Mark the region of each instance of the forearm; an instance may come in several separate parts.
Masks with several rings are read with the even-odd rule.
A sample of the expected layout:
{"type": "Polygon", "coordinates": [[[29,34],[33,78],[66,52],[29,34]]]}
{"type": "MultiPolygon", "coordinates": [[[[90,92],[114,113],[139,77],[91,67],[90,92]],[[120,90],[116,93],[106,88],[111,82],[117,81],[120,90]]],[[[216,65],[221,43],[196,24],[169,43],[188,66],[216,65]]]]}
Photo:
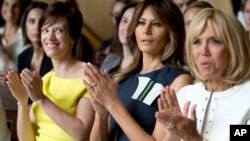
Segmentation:
{"type": "Polygon", "coordinates": [[[67,113],[60,108],[50,100],[46,97],[41,100],[38,100],[37,103],[55,123],[56,124],[63,130],[73,137],[76,140],[83,140],[89,137],[89,135],[90,129],[78,118],[67,113]],[[71,123],[69,124],[64,124],[66,123],[71,123]]]}
{"type": "Polygon", "coordinates": [[[108,116],[102,117],[98,116],[100,115],[95,114],[95,118],[93,128],[92,126],[92,130],[90,136],[90,141],[108,141],[108,116]]]}
{"type": "Polygon", "coordinates": [[[157,140],[152,136],[150,135],[141,128],[138,124],[131,116],[120,101],[117,100],[112,106],[107,107],[110,113],[111,114],[122,129],[123,131],[131,141],[136,141],[140,140],[147,141],[152,141],[157,140]]]}
{"type": "Polygon", "coordinates": [[[35,132],[29,116],[28,104],[23,104],[18,102],[18,108],[17,125],[17,132],[19,140],[20,141],[35,141],[35,132]]]}

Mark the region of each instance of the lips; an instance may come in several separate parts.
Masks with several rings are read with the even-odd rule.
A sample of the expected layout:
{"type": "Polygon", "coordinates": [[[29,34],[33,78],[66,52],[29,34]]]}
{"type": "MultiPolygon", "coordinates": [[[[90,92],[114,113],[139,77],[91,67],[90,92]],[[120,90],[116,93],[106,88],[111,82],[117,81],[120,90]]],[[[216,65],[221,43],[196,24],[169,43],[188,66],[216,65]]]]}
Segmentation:
{"type": "Polygon", "coordinates": [[[46,43],[46,46],[49,48],[54,48],[58,46],[58,44],[56,43],[46,43]]]}
{"type": "Polygon", "coordinates": [[[153,40],[151,39],[144,39],[140,41],[144,44],[152,44],[153,42],[153,40]]]}
{"type": "Polygon", "coordinates": [[[210,67],[212,64],[213,63],[207,62],[201,62],[200,65],[201,67],[206,68],[210,67]]]}

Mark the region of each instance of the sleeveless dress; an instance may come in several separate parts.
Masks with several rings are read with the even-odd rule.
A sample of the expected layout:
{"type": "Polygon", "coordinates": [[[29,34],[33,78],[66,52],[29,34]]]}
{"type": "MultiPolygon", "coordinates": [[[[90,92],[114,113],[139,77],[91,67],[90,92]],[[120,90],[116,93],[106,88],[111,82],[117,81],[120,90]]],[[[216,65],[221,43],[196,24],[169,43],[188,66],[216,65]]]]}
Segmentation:
{"type": "MultiPolygon", "coordinates": [[[[52,70],[46,74],[43,78],[43,91],[46,96],[59,107],[70,115],[75,116],[76,114],[77,103],[81,97],[90,98],[90,96],[87,90],[82,82],[82,79],[68,79],[62,78],[55,76],[55,74],[54,70],[52,70]]],[[[64,131],[49,117],[41,107],[34,102],[32,106],[33,106],[33,111],[38,128],[37,132],[36,141],[74,141],[74,139],[64,131]]],[[[69,123],[64,123],[67,124],[71,124],[69,123]]]]}
{"type": "MultiPolygon", "coordinates": [[[[166,66],[160,69],[144,74],[134,74],[119,83],[118,90],[118,96],[130,114],[134,119],[148,134],[152,134],[156,122],[155,113],[158,110],[157,99],[159,97],[161,90],[163,90],[166,85],[170,85],[179,75],[183,74],[187,74],[189,73],[180,69],[166,66]]],[[[114,119],[111,117],[112,130],[111,134],[111,138],[117,138],[117,141],[130,141],[114,119]]]]}

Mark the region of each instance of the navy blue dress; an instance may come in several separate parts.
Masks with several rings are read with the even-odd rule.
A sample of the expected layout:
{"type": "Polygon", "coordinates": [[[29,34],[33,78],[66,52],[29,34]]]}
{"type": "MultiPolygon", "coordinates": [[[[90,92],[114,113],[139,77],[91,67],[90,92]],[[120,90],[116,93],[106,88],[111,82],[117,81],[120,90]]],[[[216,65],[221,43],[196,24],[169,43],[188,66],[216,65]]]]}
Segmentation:
{"type": "MultiPolygon", "coordinates": [[[[133,74],[128,78],[120,82],[118,88],[118,96],[130,114],[134,119],[148,134],[152,134],[156,122],[155,113],[158,110],[157,99],[159,96],[161,91],[166,85],[170,85],[179,75],[183,74],[187,74],[189,73],[180,69],[167,66],[149,73],[143,74],[133,74]]],[[[117,137],[117,141],[129,141],[129,140],[117,123],[112,116],[111,118],[112,130],[111,134],[111,138],[117,137]]]]}

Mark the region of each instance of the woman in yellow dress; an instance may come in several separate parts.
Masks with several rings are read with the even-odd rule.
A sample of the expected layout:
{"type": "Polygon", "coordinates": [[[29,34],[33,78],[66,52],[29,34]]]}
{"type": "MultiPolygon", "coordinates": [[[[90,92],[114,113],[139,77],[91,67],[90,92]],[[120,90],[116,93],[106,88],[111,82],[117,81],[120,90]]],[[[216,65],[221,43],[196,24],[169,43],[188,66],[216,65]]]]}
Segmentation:
{"type": "Polygon", "coordinates": [[[12,93],[18,101],[18,114],[17,127],[18,137],[20,141],[59,141],[88,140],[92,126],[94,117],[94,112],[89,98],[89,94],[82,82],[82,62],[77,60],[71,55],[72,51],[72,47],[79,37],[83,22],[81,12],[71,7],[66,3],[58,2],[48,7],[45,11],[40,21],[41,33],[41,41],[46,54],[52,59],[53,66],[53,70],[49,72],[41,79],[38,73],[27,69],[23,70],[20,75],[21,80],[19,79],[18,74],[13,71],[9,71],[7,76],[8,80],[7,83],[12,93]],[[33,102],[30,111],[28,105],[28,97],[30,97],[33,102]]]}

